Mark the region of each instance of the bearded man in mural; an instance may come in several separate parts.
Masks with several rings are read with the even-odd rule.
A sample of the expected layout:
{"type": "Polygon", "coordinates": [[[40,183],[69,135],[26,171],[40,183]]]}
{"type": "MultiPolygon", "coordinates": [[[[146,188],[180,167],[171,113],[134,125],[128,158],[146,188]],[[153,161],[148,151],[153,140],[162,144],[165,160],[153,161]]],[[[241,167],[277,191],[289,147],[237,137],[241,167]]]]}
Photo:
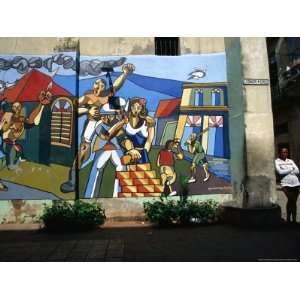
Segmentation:
{"type": "Polygon", "coordinates": [[[20,102],[14,102],[11,107],[11,111],[5,111],[2,117],[0,124],[0,129],[2,140],[2,146],[6,159],[6,164],[9,169],[15,169],[20,162],[25,160],[22,146],[17,142],[22,136],[25,129],[29,129],[40,124],[41,118],[45,105],[48,105],[50,103],[52,95],[50,92],[42,91],[39,96],[39,103],[37,107],[32,111],[29,117],[25,117],[22,113],[23,107],[20,102]]]}
{"type": "MultiPolygon", "coordinates": [[[[76,163],[77,161],[77,168],[80,169],[84,162],[88,160],[91,154],[91,145],[96,133],[96,129],[104,125],[103,119],[100,114],[102,107],[107,112],[112,112],[112,114],[118,114],[122,113],[125,104],[123,99],[120,99],[119,110],[111,109],[109,101],[123,85],[129,74],[133,73],[135,69],[134,65],[130,64],[124,64],[122,68],[122,74],[114,80],[112,87],[107,87],[105,80],[101,79],[95,80],[92,91],[87,91],[83,96],[79,98],[78,103],[79,104],[78,111],[79,116],[82,115],[87,114],[87,118],[84,127],[79,151],[69,174],[69,180],[63,183],[60,188],[62,192],[66,193],[75,191],[76,163]]],[[[105,125],[114,125],[114,121],[105,125]]]]}

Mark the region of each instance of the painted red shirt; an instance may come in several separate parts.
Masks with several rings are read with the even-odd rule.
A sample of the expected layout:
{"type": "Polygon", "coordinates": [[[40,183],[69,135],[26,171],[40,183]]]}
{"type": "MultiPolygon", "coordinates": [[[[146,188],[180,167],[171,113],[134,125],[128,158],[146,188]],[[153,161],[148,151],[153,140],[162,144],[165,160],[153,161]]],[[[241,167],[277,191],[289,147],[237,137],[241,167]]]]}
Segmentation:
{"type": "Polygon", "coordinates": [[[165,149],[164,149],[159,152],[159,164],[162,166],[174,166],[174,157],[172,152],[165,149]]]}

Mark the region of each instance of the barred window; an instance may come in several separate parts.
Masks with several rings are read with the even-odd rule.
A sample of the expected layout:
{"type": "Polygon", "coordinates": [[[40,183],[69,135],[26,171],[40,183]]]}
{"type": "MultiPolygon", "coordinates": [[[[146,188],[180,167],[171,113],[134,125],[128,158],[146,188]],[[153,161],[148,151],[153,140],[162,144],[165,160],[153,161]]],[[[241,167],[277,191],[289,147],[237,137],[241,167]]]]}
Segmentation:
{"type": "Polygon", "coordinates": [[[163,55],[167,56],[167,55],[171,56],[175,56],[180,55],[179,50],[179,38],[177,37],[155,37],[155,54],[163,56],[163,55]]]}
{"type": "Polygon", "coordinates": [[[51,129],[51,145],[53,145],[70,148],[72,144],[73,117],[73,105],[72,100],[66,97],[59,97],[53,102],[52,106],[51,129]]]}

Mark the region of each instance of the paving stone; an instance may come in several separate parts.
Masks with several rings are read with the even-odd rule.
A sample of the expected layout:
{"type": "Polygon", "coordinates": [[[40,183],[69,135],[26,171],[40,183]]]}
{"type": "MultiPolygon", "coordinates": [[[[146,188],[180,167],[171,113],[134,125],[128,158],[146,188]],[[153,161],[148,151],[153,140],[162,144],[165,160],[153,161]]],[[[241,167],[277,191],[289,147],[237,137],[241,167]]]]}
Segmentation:
{"type": "Polygon", "coordinates": [[[59,242],[41,242],[39,243],[32,243],[34,244],[31,250],[31,255],[29,259],[29,261],[34,261],[38,262],[43,261],[47,261],[49,256],[56,250],[59,245],[59,242]]]}
{"type": "Polygon", "coordinates": [[[48,260],[53,261],[62,261],[66,260],[68,256],[72,250],[75,246],[76,245],[76,241],[74,240],[70,241],[66,241],[59,244],[57,248],[49,255],[48,260]]]}
{"type": "Polygon", "coordinates": [[[105,261],[108,262],[123,262],[123,260],[124,262],[123,257],[107,257],[105,261]]]}
{"type": "Polygon", "coordinates": [[[120,240],[110,240],[109,243],[107,250],[106,259],[106,261],[111,261],[114,259],[122,259],[124,254],[124,241],[120,240]]]}
{"type": "Polygon", "coordinates": [[[106,255],[109,242],[108,240],[103,240],[101,241],[95,241],[90,250],[87,256],[87,260],[90,261],[95,261],[99,260],[100,261],[104,261],[106,255]]]}
{"type": "Polygon", "coordinates": [[[13,241],[11,232],[0,232],[0,261],[89,261],[93,262],[144,261],[254,261],[268,259],[295,259],[300,258],[300,224],[293,226],[284,225],[269,229],[241,228],[216,224],[218,225],[184,228],[163,228],[159,229],[153,228],[105,228],[88,234],[68,235],[51,235],[31,233],[14,232],[13,241]]]}
{"type": "Polygon", "coordinates": [[[74,247],[70,250],[69,254],[66,258],[67,261],[85,261],[91,248],[93,244],[93,240],[79,240],[74,247]]]}

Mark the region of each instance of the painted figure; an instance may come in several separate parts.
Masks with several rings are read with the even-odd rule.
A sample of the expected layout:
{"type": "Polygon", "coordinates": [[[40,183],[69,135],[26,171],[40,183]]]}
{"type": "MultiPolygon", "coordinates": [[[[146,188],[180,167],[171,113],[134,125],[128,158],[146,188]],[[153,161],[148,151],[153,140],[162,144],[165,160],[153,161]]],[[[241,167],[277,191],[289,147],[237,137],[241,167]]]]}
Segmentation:
{"type": "Polygon", "coordinates": [[[0,125],[0,129],[2,133],[3,151],[6,157],[6,164],[9,169],[13,169],[17,166],[20,161],[24,161],[24,156],[22,147],[18,142],[22,135],[25,129],[29,129],[40,124],[42,113],[45,106],[50,103],[52,95],[48,90],[48,92],[42,91],[39,96],[39,104],[31,113],[28,117],[23,116],[22,113],[23,105],[19,102],[14,102],[11,108],[11,112],[5,112],[2,118],[0,125]]]}
{"type": "Polygon", "coordinates": [[[122,87],[128,75],[132,73],[135,69],[134,65],[130,64],[125,64],[122,68],[122,73],[113,83],[112,87],[107,87],[105,80],[101,79],[96,80],[93,86],[93,90],[85,93],[85,95],[79,98],[79,107],[78,111],[79,115],[87,114],[88,118],[88,122],[86,122],[83,134],[83,137],[79,152],[78,161],[79,168],[84,161],[88,159],[90,155],[91,143],[91,137],[93,136],[95,129],[99,124],[99,109],[104,105],[109,105],[109,98],[114,96],[117,91],[122,87]]]}
{"type": "MultiPolygon", "coordinates": [[[[95,134],[97,135],[93,149],[93,152],[95,152],[92,169],[91,169],[84,197],[87,198],[92,198],[97,197],[100,189],[103,173],[103,171],[108,161],[111,161],[114,166],[116,171],[123,171],[124,167],[121,161],[122,151],[119,142],[118,138],[115,137],[111,139],[108,139],[109,134],[108,133],[109,129],[119,121],[117,118],[117,113],[110,110],[105,110],[105,105],[100,113],[100,119],[97,126],[95,130],[95,134]]],[[[117,197],[119,190],[119,180],[115,177],[113,193],[113,197],[117,197]]]]}
{"type": "MultiPolygon", "coordinates": [[[[91,151],[91,144],[97,127],[103,123],[100,117],[100,109],[105,106],[107,111],[110,109],[109,100],[123,85],[126,79],[135,69],[134,65],[130,64],[125,64],[122,68],[122,74],[113,82],[112,87],[107,87],[105,80],[99,79],[94,82],[93,90],[85,93],[85,95],[79,98],[78,116],[79,115],[87,114],[87,120],[84,127],[82,138],[79,150],[69,174],[69,180],[63,183],[60,188],[62,192],[66,193],[75,191],[76,171],[76,164],[78,169],[80,169],[83,163],[90,157],[91,151]]],[[[123,107],[125,103],[120,102],[118,106],[123,107]]]]}
{"type": "Polygon", "coordinates": [[[146,100],[143,98],[137,97],[130,99],[129,103],[128,112],[128,117],[124,117],[120,122],[115,125],[109,130],[109,134],[110,138],[117,136],[122,140],[121,145],[125,154],[122,158],[122,162],[124,165],[131,164],[141,164],[148,163],[149,159],[148,154],[151,148],[154,136],[154,130],[155,122],[153,118],[149,116],[146,107],[146,100]]]}
{"type": "MultiPolygon", "coordinates": [[[[4,101],[2,101],[0,105],[1,105],[0,114],[1,112],[1,122],[2,120],[3,115],[4,113],[2,112],[6,111],[5,106],[7,106],[7,103],[4,101]]],[[[0,192],[3,191],[7,191],[8,189],[6,185],[1,181],[1,178],[0,180],[0,192]]],[[[0,86],[0,94],[1,92],[1,84],[0,86]]]]}
{"type": "MultiPolygon", "coordinates": [[[[202,180],[205,182],[210,178],[209,167],[205,152],[198,138],[196,133],[192,133],[189,138],[185,143],[190,153],[193,154],[193,158],[192,163],[190,169],[191,176],[189,180],[188,179],[188,183],[192,183],[196,182],[196,174],[197,166],[201,165],[202,166],[205,173],[205,178],[202,180]]],[[[203,131],[201,134],[205,133],[203,131]]]]}
{"type": "Polygon", "coordinates": [[[169,188],[169,193],[166,195],[170,196],[174,196],[178,193],[176,191],[172,189],[172,185],[175,183],[176,179],[175,164],[175,159],[182,160],[184,156],[178,140],[168,140],[165,145],[164,149],[160,150],[157,160],[157,165],[160,169],[160,171],[161,183],[165,190],[169,188]]]}

